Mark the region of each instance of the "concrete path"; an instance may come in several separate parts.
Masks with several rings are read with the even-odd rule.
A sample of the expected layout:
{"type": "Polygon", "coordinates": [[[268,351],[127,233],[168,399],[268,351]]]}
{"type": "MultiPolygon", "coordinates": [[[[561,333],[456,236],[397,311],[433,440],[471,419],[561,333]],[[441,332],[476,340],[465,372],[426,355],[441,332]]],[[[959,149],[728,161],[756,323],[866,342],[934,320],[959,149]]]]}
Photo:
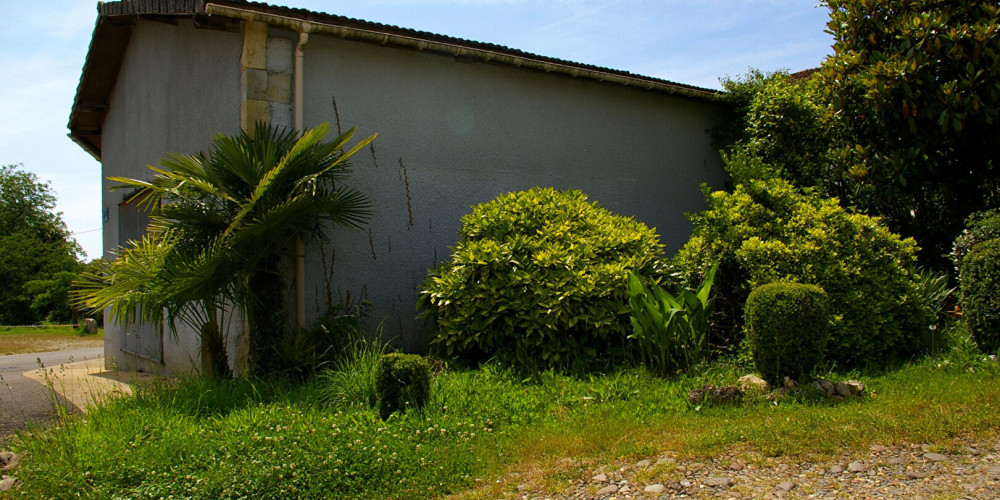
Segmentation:
{"type": "Polygon", "coordinates": [[[17,431],[26,429],[33,424],[44,426],[50,424],[60,411],[69,414],[83,412],[102,398],[115,393],[130,393],[129,382],[135,379],[127,375],[104,369],[103,347],[84,349],[0,356],[0,442],[4,441],[17,431]]]}

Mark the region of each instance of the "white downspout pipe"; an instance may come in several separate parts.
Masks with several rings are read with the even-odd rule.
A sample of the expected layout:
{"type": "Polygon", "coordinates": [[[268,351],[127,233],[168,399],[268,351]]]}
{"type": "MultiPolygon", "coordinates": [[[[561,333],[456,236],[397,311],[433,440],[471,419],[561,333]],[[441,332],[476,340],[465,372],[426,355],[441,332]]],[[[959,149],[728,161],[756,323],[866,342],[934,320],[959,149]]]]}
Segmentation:
{"type": "MultiPolygon", "coordinates": [[[[294,59],[294,126],[297,132],[301,134],[304,130],[304,51],[308,41],[309,23],[302,23],[299,39],[295,48],[294,59]]],[[[295,244],[295,267],[296,321],[296,339],[305,326],[306,321],[305,314],[305,256],[304,245],[301,238],[297,236],[295,244]]]]}

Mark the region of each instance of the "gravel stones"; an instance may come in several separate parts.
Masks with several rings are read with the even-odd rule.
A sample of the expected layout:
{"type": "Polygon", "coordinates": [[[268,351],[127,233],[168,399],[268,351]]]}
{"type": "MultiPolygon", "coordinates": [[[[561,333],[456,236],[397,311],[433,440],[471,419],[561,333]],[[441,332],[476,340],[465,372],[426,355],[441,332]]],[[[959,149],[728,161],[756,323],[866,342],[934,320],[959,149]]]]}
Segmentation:
{"type": "Polygon", "coordinates": [[[644,488],[644,493],[653,493],[651,494],[663,493],[666,489],[665,485],[657,483],[658,484],[653,484],[649,485],[644,488]]]}
{"type": "Polygon", "coordinates": [[[938,453],[925,453],[924,456],[927,460],[935,462],[948,461],[948,456],[938,453]]]}
{"type": "Polygon", "coordinates": [[[0,491],[7,491],[18,488],[20,483],[16,478],[7,475],[7,473],[12,472],[16,469],[20,461],[20,456],[11,452],[5,451],[0,453],[0,471],[4,472],[0,476],[0,491]]]}
{"type": "Polygon", "coordinates": [[[877,498],[881,499],[954,498],[983,499],[1000,498],[1000,442],[957,439],[930,444],[877,444],[865,449],[810,457],[806,460],[798,456],[766,456],[738,447],[709,458],[684,459],[672,452],[648,458],[651,466],[635,468],[645,460],[597,464],[592,468],[580,470],[580,478],[560,491],[542,491],[518,488],[515,494],[519,500],[542,498],[573,500],[641,500],[691,498],[746,500],[760,498],[784,500],[812,498],[877,498]],[[942,446],[949,451],[944,460],[934,461],[926,455],[942,446]]]}
{"type": "Polygon", "coordinates": [[[707,486],[714,487],[725,487],[730,486],[734,481],[728,477],[720,477],[716,476],[714,477],[710,477],[705,479],[703,483],[707,486]]]}
{"type": "Polygon", "coordinates": [[[785,481],[780,483],[775,487],[779,490],[787,492],[792,490],[792,489],[796,488],[797,484],[791,481],[785,481]]]}

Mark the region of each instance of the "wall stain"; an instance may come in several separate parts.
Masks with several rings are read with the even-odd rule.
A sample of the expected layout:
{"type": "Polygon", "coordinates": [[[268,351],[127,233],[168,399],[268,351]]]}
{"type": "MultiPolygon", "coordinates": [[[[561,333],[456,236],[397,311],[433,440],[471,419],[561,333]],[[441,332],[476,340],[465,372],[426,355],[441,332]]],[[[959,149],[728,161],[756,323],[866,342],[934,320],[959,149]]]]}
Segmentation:
{"type": "Polygon", "coordinates": [[[373,163],[375,168],[378,168],[376,153],[374,146],[374,142],[370,142],[372,143],[369,143],[370,151],[372,157],[373,163]]]}
{"type": "Polygon", "coordinates": [[[377,256],[375,250],[373,241],[373,237],[371,228],[369,228],[369,241],[371,252],[371,254],[373,258],[373,260],[377,260],[377,256]]]}
{"type": "Polygon", "coordinates": [[[331,96],[332,101],[332,105],[335,113],[336,124],[338,136],[342,134],[342,129],[338,106],[336,102],[335,96],[331,96]]]}
{"type": "MultiPolygon", "coordinates": [[[[332,248],[332,254],[328,259],[326,251],[326,245],[320,241],[319,248],[321,255],[321,261],[324,284],[326,304],[328,312],[334,308],[333,297],[333,289],[332,285],[336,256],[336,247],[332,248]],[[329,265],[326,264],[329,259],[329,265]]],[[[317,301],[317,309],[319,307],[317,301]]]]}
{"type": "Polygon", "coordinates": [[[403,179],[405,187],[406,196],[407,200],[408,222],[408,230],[412,229],[414,225],[412,209],[412,200],[410,190],[410,185],[408,179],[408,173],[406,168],[402,161],[401,156],[399,159],[399,164],[402,170],[403,179]]]}

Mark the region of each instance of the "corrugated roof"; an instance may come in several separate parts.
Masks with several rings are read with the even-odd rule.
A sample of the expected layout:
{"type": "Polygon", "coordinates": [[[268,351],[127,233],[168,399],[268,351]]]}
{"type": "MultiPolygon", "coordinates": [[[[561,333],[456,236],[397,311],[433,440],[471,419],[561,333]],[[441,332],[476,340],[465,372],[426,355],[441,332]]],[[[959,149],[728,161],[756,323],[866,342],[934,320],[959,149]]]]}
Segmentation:
{"type": "Polygon", "coordinates": [[[71,113],[69,123],[70,137],[96,158],[100,159],[101,129],[108,104],[131,33],[132,27],[140,17],[164,20],[180,17],[193,17],[199,24],[234,29],[235,25],[227,25],[225,18],[232,13],[260,16],[291,23],[309,22],[318,32],[351,39],[443,53],[471,60],[538,70],[644,89],[649,91],[678,95],[701,100],[713,100],[718,91],[613,69],[573,62],[529,53],[508,47],[302,9],[242,0],[123,0],[98,4],[98,18],[71,113]]]}

